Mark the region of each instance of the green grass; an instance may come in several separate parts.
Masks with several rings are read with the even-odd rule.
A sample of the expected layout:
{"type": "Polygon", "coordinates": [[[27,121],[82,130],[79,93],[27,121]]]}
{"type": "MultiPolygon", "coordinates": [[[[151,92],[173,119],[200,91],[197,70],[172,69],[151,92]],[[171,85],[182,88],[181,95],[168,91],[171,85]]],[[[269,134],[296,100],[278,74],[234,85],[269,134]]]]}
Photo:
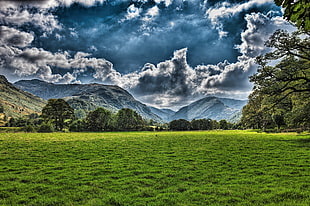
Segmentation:
{"type": "Polygon", "coordinates": [[[82,133],[53,133],[49,134],[11,133],[0,133],[0,205],[177,205],[288,205],[310,205],[310,135],[278,134],[266,134],[242,131],[210,131],[208,132],[158,132],[82,133]]]}

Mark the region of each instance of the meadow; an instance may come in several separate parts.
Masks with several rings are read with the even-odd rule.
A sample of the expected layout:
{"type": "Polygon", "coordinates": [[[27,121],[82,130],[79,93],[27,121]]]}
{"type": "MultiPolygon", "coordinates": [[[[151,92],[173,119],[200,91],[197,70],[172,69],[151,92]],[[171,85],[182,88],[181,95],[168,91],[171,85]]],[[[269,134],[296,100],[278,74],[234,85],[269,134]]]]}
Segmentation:
{"type": "Polygon", "coordinates": [[[245,131],[201,131],[197,132],[126,132],[90,133],[0,133],[0,205],[131,205],[187,205],[285,205],[289,206],[310,205],[310,136],[293,134],[268,134],[245,131]]]}

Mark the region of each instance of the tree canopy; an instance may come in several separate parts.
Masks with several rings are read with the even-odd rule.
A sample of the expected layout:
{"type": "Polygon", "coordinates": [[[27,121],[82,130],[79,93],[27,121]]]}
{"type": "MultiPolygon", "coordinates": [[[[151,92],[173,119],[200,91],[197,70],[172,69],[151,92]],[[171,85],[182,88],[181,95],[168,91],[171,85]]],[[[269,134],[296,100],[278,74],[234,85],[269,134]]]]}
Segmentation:
{"type": "Polygon", "coordinates": [[[112,120],[113,122],[112,116],[112,112],[106,109],[102,108],[97,108],[97,109],[91,112],[87,115],[86,120],[87,128],[91,131],[104,131],[111,130],[112,128],[112,120]]]}
{"type": "Polygon", "coordinates": [[[134,130],[138,130],[142,129],[145,125],[143,118],[135,111],[131,109],[127,108],[122,108],[124,109],[119,110],[117,114],[116,115],[116,126],[118,130],[123,130],[127,131],[134,130]]]}
{"type": "Polygon", "coordinates": [[[42,112],[42,116],[45,120],[50,122],[54,124],[55,125],[55,129],[60,131],[69,125],[75,118],[74,114],[74,110],[65,100],[61,99],[49,99],[47,105],[43,108],[42,112]]]}
{"type": "Polygon", "coordinates": [[[243,109],[242,121],[245,126],[255,128],[263,128],[276,126],[279,128],[283,125],[290,127],[309,127],[310,121],[310,72],[310,39],[308,33],[301,30],[296,31],[291,34],[286,31],[277,30],[266,43],[266,46],[270,47],[273,51],[262,56],[257,57],[257,62],[259,66],[257,73],[250,77],[250,81],[254,83],[254,88],[252,93],[249,97],[249,102],[243,109]]]}

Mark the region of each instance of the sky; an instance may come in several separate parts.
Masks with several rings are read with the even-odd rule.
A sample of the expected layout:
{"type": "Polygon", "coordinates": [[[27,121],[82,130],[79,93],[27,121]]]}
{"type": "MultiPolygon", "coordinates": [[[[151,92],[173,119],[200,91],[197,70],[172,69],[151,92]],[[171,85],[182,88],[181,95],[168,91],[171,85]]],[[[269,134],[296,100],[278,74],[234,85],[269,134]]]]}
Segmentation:
{"type": "Polygon", "coordinates": [[[176,109],[208,95],[241,99],[246,99],[253,87],[248,78],[258,70],[254,58],[271,50],[263,44],[276,29],[294,30],[293,26],[282,18],[282,10],[274,4],[272,0],[219,0],[79,0],[18,0],[2,1],[0,3],[0,73],[6,76],[9,81],[13,82],[23,79],[40,79],[48,82],[68,84],[77,83],[100,83],[119,86],[129,91],[137,99],[146,104],[162,108],[169,108],[176,109]]]}

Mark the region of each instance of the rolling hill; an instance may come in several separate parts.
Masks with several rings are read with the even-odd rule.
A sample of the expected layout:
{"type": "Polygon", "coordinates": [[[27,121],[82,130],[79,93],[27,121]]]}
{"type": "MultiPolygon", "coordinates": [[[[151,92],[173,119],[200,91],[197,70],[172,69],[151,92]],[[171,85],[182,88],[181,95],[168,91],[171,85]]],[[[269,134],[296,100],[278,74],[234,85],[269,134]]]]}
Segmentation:
{"type": "Polygon", "coordinates": [[[0,104],[2,108],[2,117],[19,117],[25,115],[27,115],[33,113],[40,113],[42,109],[45,105],[46,101],[30,93],[24,91],[16,87],[11,83],[2,75],[0,75],[0,104]]]}

